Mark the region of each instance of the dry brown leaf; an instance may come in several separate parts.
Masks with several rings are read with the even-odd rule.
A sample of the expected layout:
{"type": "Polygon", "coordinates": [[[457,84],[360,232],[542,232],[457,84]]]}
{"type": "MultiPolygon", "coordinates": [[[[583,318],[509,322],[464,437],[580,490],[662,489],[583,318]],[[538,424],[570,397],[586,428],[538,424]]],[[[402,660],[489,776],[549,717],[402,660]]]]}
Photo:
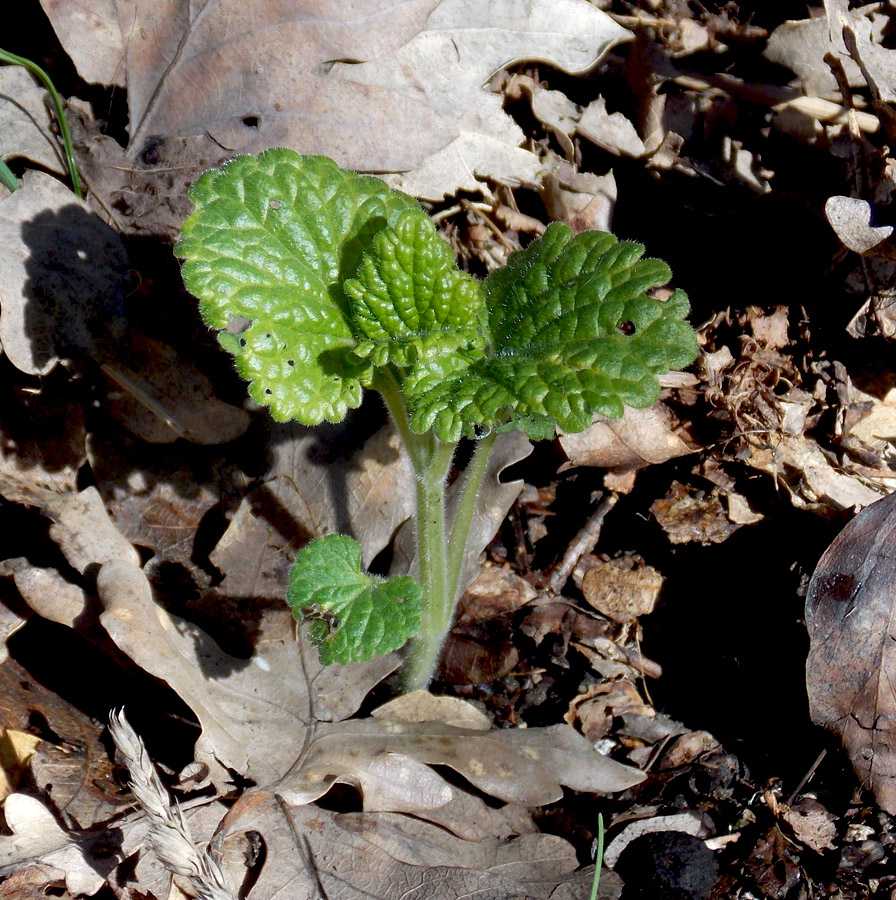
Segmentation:
{"type": "Polygon", "coordinates": [[[351,534],[361,545],[363,562],[366,567],[390,542],[399,528],[411,515],[415,509],[416,483],[398,434],[390,425],[382,428],[359,448],[349,420],[339,425],[328,425],[310,429],[295,423],[270,424],[271,463],[266,475],[266,482],[281,504],[278,519],[272,519],[268,510],[267,518],[282,534],[285,529],[277,524],[279,519],[290,518],[294,533],[303,531],[307,538],[334,533],[351,534]]]}
{"type": "Polygon", "coordinates": [[[637,565],[630,556],[620,558],[606,561],[592,557],[585,568],[580,561],[576,580],[587,602],[600,612],[617,622],[632,622],[640,616],[649,614],[654,610],[664,581],[663,576],[650,565],[637,565]]]}
{"type": "Polygon", "coordinates": [[[77,618],[82,615],[87,607],[88,598],[83,590],[66,579],[55,569],[32,566],[26,558],[16,558],[3,561],[4,572],[12,572],[15,584],[27,605],[36,613],[46,619],[73,628],[77,618]]]}
{"type": "Polygon", "coordinates": [[[44,516],[51,520],[49,535],[56,542],[70,564],[83,574],[93,566],[114,560],[126,560],[134,564],[139,563],[139,555],[131,544],[112,525],[96,487],[89,487],[79,493],[67,492],[60,493],[35,486],[25,480],[0,473],[0,494],[11,502],[39,508],[44,516]]]}
{"type": "Polygon", "coordinates": [[[826,513],[830,510],[860,509],[878,500],[894,479],[879,479],[877,485],[870,479],[860,477],[832,463],[814,440],[804,435],[785,435],[772,446],[751,448],[750,465],[773,476],[778,484],[786,488],[796,506],[826,513]]]}
{"type": "Polygon", "coordinates": [[[577,172],[562,162],[555,171],[544,176],[540,193],[550,219],[567,223],[576,233],[588,230],[611,231],[613,212],[617,197],[617,188],[615,178],[612,172],[600,176],[587,172],[577,172]]]}
{"type": "MultiPolygon", "coordinates": [[[[800,77],[805,93],[811,96],[820,96],[836,91],[838,87],[836,80],[824,58],[826,53],[834,51],[842,64],[850,87],[864,87],[865,80],[858,65],[842,47],[834,48],[831,43],[828,22],[825,17],[792,21],[787,21],[776,28],[769,38],[763,55],[771,61],[789,68],[800,77]]],[[[859,9],[852,12],[853,25],[862,37],[879,39],[886,24],[886,16],[865,17],[859,9]]]]}
{"type": "MultiPolygon", "coordinates": [[[[251,895],[254,900],[269,900],[287,895],[291,900],[316,900],[322,895],[347,900],[397,900],[411,896],[437,898],[476,896],[477,900],[506,900],[511,897],[565,900],[587,895],[594,869],[578,873],[574,848],[560,837],[543,834],[524,834],[512,839],[465,840],[436,825],[417,818],[388,813],[340,814],[309,806],[287,807],[274,793],[253,792],[240,799],[226,817],[218,834],[226,860],[233,860],[227,870],[228,884],[238,887],[246,877],[244,850],[248,833],[261,834],[268,853],[251,895]],[[566,883],[576,884],[576,892],[565,893],[566,883]],[[302,835],[302,844],[297,846],[295,835],[302,835]]],[[[605,881],[605,889],[613,879],[611,874],[605,881]]]]}
{"type": "Polygon", "coordinates": [[[52,802],[54,810],[77,828],[87,829],[108,821],[127,802],[120,794],[109,755],[101,740],[103,727],[80,710],[38,682],[15,660],[7,659],[0,668],[0,726],[13,730],[34,730],[36,723],[44,723],[41,730],[45,737],[29,760],[30,782],[52,802]]]}
{"type": "Polygon", "coordinates": [[[0,869],[9,870],[38,862],[44,870],[44,884],[64,883],[74,895],[92,895],[102,887],[113,864],[108,858],[101,863],[89,846],[82,846],[68,833],[62,829],[49,809],[39,799],[20,793],[8,796],[4,803],[4,817],[11,834],[0,836],[0,869]]]}
{"type": "Polygon", "coordinates": [[[7,160],[15,158],[25,158],[51,171],[63,174],[68,171],[58,144],[53,133],[48,104],[49,94],[23,67],[7,65],[0,68],[0,158],[7,160]]]}
{"type": "Polygon", "coordinates": [[[605,100],[600,96],[588,105],[583,112],[576,126],[576,133],[602,149],[615,154],[638,158],[644,156],[646,149],[632,122],[619,112],[608,113],[605,100]]]}
{"type": "Polygon", "coordinates": [[[42,172],[29,172],[23,180],[23,186],[0,203],[0,242],[5,249],[0,258],[0,293],[3,303],[0,319],[0,339],[3,351],[18,369],[32,375],[46,375],[62,357],[77,352],[95,353],[95,339],[123,324],[120,307],[122,299],[121,285],[128,261],[119,235],[107,226],[58,180],[42,172]]]}
{"type": "Polygon", "coordinates": [[[649,509],[668,536],[671,543],[678,544],[697,542],[704,544],[723,542],[741,526],[728,518],[716,488],[708,493],[692,489],[677,481],[673,481],[666,495],[652,503],[649,509]]]}
{"type": "Polygon", "coordinates": [[[787,807],[782,810],[781,817],[792,829],[797,840],[819,853],[837,848],[834,842],[839,832],[836,824],[837,818],[831,812],[814,798],[804,797],[791,807],[787,807]]]}
{"type": "Polygon", "coordinates": [[[593,425],[581,433],[560,435],[560,443],[569,460],[567,468],[584,465],[610,469],[617,473],[635,470],[694,452],[694,448],[683,440],[679,422],[665,404],[659,403],[646,409],[626,409],[622,419],[609,420],[599,416],[593,425]]]}
{"type": "Polygon", "coordinates": [[[89,83],[125,88],[124,71],[124,40],[119,22],[118,11],[115,0],[92,0],[89,4],[73,3],[68,0],[41,0],[41,6],[52,23],[56,35],[71,59],[75,62],[80,76],[89,83]]]}
{"type": "Polygon", "coordinates": [[[890,814],[896,814],[896,691],[893,674],[896,670],[896,656],[893,629],[896,588],[896,562],[892,550],[896,494],[891,494],[861,511],[843,530],[824,553],[811,579],[806,598],[806,622],[810,640],[807,674],[810,713],[814,722],[839,734],[861,781],[872,790],[879,805],[890,814]]]}
{"type": "Polygon", "coordinates": [[[442,765],[451,767],[480,790],[506,802],[530,807],[555,802],[563,795],[562,784],[579,791],[610,794],[643,781],[643,773],[599,754],[592,745],[566,724],[542,728],[482,730],[457,728],[437,722],[409,723],[389,720],[363,719],[320,726],[295,768],[277,785],[277,791],[292,804],[309,803],[323,795],[335,783],[343,781],[360,786],[365,798],[365,809],[401,811],[436,809],[451,800],[451,787],[427,766],[442,765]],[[397,777],[403,766],[408,775],[397,777]]]}
{"type": "Polygon", "coordinates": [[[97,587],[104,610],[99,620],[120,649],[145,670],[168,683],[196,714],[203,731],[195,747],[196,760],[206,767],[209,779],[225,790],[231,778],[227,770],[233,770],[265,786],[283,775],[298,758],[308,729],[315,721],[345,718],[357,709],[369,689],[398,665],[396,656],[380,657],[364,665],[320,667],[315,649],[301,637],[297,645],[289,610],[262,618],[253,655],[244,660],[223,653],[215,642],[197,626],[169,614],[154,603],[145,573],[129,562],[111,562],[100,570],[97,587]]]}
{"type": "MultiPolygon", "coordinates": [[[[501,98],[483,87],[499,69],[525,59],[542,60],[571,73],[588,70],[614,44],[631,38],[631,34],[584,0],[531,0],[523,9],[510,0],[483,5],[467,0],[372,1],[360,12],[352,0],[305,0],[299,5],[244,4],[233,0],[212,0],[196,12],[172,0],[117,1],[120,47],[103,46],[103,60],[94,70],[109,75],[116,52],[124,59],[131,125],[130,158],[135,162],[168,138],[201,136],[209,151],[256,152],[271,146],[294,146],[307,153],[325,153],[347,168],[404,173],[392,182],[410,193],[439,200],[445,193],[479,189],[479,179],[535,182],[541,165],[536,155],[520,148],[525,135],[502,109],[501,98]]],[[[76,65],[86,71],[93,61],[94,48],[75,42],[66,4],[46,3],[48,16],[65,36],[76,65]]],[[[167,151],[163,154],[172,166],[181,162],[167,151]]],[[[114,27],[102,36],[115,41],[114,27]]]]}

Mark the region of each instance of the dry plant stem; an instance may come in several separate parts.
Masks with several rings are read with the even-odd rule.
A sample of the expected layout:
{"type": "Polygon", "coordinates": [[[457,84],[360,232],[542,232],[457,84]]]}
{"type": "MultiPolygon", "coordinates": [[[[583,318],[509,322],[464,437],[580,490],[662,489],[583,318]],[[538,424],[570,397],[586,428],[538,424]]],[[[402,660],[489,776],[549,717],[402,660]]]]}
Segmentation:
{"type": "Polygon", "coordinates": [[[617,494],[612,494],[602,500],[595,511],[568,547],[560,563],[551,575],[547,587],[554,595],[559,595],[573,571],[576,564],[582,556],[591,552],[599,539],[603,523],[606,516],[615,505],[618,499],[617,494]]]}
{"type": "Polygon", "coordinates": [[[148,823],[148,841],[159,859],[174,875],[179,887],[190,895],[205,900],[236,900],[235,895],[228,889],[219,866],[205,850],[196,846],[179,806],[172,804],[141,739],[126,721],[123,711],[112,711],[109,724],[110,733],[127,766],[131,778],[130,785],[148,823]]]}

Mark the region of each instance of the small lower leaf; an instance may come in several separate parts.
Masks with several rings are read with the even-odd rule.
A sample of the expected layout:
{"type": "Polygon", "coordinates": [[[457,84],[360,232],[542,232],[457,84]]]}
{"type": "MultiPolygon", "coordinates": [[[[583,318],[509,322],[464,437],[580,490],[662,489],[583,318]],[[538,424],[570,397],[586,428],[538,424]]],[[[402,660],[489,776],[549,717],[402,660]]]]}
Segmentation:
{"type": "Polygon", "coordinates": [[[290,573],[287,601],[297,620],[310,620],[309,637],[318,646],[321,664],[360,662],[398,649],[419,630],[421,587],[410,575],[384,579],[361,572],[361,551],[356,541],[344,535],[329,535],[312,541],[299,552],[290,573]]]}

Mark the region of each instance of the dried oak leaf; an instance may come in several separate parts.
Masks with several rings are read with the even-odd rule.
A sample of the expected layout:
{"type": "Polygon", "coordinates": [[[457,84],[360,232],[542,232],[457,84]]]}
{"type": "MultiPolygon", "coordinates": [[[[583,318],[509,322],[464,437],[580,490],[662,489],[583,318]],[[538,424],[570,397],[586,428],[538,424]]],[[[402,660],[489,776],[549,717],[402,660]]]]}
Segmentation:
{"type": "MultiPolygon", "coordinates": [[[[502,98],[487,88],[495,72],[520,60],[544,60],[568,73],[588,70],[613,46],[633,35],[585,0],[531,0],[522,7],[513,0],[494,0],[486,5],[472,0],[368,0],[362,6],[350,0],[304,0],[292,3],[245,4],[239,0],[211,0],[196,8],[171,0],[117,0],[108,11],[120,28],[103,30],[102,39],[115,42],[128,89],[131,165],[169,138],[199,139],[223,157],[235,152],[257,152],[272,146],[300,146],[305,153],[328,153],[346,168],[398,173],[396,186],[433,200],[460,189],[477,190],[480,178],[536,181],[543,164],[535,154],[521,148],[524,132],[502,109],[502,98]]],[[[102,61],[95,65],[95,47],[73,38],[82,28],[96,28],[95,19],[73,24],[67,4],[47,0],[45,8],[78,68],[106,78],[121,76],[109,63],[116,51],[104,45],[102,61]]],[[[168,158],[170,166],[183,165],[176,157],[168,158]]]]}
{"type": "Polygon", "coordinates": [[[846,526],[822,556],[810,582],[806,602],[806,622],[811,643],[807,664],[807,684],[811,717],[815,723],[838,733],[862,782],[870,788],[882,809],[896,815],[896,604],[896,555],[892,550],[896,520],[896,492],[866,507],[846,526]]]}
{"type": "Polygon", "coordinates": [[[309,728],[317,722],[342,719],[356,711],[369,690],[399,664],[395,655],[377,658],[364,665],[320,667],[317,651],[300,635],[297,643],[289,610],[270,611],[259,624],[253,655],[240,659],[224,652],[206,632],[186,620],[170,615],[154,602],[146,574],[130,562],[114,561],[101,567],[96,586],[104,609],[99,620],[117,646],[144,670],[168,683],[195,713],[203,730],[195,748],[195,758],[205,769],[210,780],[225,790],[233,770],[263,786],[283,776],[299,756],[309,728]]]}
{"type": "MultiPolygon", "coordinates": [[[[558,836],[531,832],[502,839],[491,837],[467,840],[425,819],[393,813],[338,813],[312,806],[288,806],[273,792],[252,792],[239,799],[223,821],[216,837],[224,857],[226,882],[235,888],[243,884],[248,872],[241,862],[253,834],[262,836],[267,853],[250,896],[255,900],[289,896],[290,900],[315,900],[323,895],[348,900],[473,897],[477,900],[505,900],[510,897],[531,900],[569,900],[587,896],[594,873],[591,867],[578,871],[574,848],[558,836]]],[[[603,872],[601,898],[619,897],[619,878],[603,872]]]]}

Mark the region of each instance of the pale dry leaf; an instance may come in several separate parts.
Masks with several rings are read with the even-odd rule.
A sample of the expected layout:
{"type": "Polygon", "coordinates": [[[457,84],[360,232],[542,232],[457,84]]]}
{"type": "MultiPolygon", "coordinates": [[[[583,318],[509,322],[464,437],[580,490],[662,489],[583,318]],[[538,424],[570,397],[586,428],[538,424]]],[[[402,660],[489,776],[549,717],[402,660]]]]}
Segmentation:
{"type": "Polygon", "coordinates": [[[391,720],[365,719],[319,726],[317,733],[297,764],[277,786],[278,793],[293,804],[308,803],[323,795],[334,782],[346,781],[360,786],[365,798],[365,807],[406,811],[437,808],[451,799],[429,779],[417,785],[423,771],[419,764],[449,766],[482,791],[504,801],[525,806],[538,806],[557,801],[563,794],[562,786],[594,793],[612,793],[643,781],[643,773],[598,753],[589,742],[565,724],[542,728],[490,730],[457,728],[436,722],[410,723],[391,720]],[[385,765],[393,773],[400,764],[392,761],[392,757],[403,756],[411,774],[399,780],[382,781],[385,765]],[[388,807],[386,803],[403,804],[399,807],[388,807]]]}
{"type": "Polygon", "coordinates": [[[459,727],[482,731],[489,731],[493,724],[488,716],[472,704],[459,698],[446,695],[435,695],[426,690],[417,690],[399,696],[376,708],[371,714],[374,719],[390,719],[396,721],[416,723],[431,721],[437,721],[455,727],[459,727]]]}
{"type": "Polygon", "coordinates": [[[819,853],[836,849],[835,841],[838,835],[837,817],[814,798],[804,796],[794,806],[786,808],[782,811],[782,817],[793,830],[795,837],[807,846],[819,853]]]}
{"type": "Polygon", "coordinates": [[[259,627],[254,655],[245,660],[225,654],[207,634],[191,623],[169,614],[155,603],[145,574],[132,563],[113,562],[100,569],[97,588],[104,610],[99,620],[120,649],[146,671],[168,683],[195,713],[203,730],[195,749],[196,760],[207,768],[210,780],[222,788],[230,781],[229,769],[256,781],[260,785],[270,784],[288,771],[299,755],[309,727],[315,722],[333,715],[346,716],[355,711],[370,688],[398,665],[396,656],[380,657],[364,665],[320,667],[317,651],[301,637],[296,643],[291,627],[284,627],[276,617],[264,617],[259,627]]]}
{"type": "Polygon", "coordinates": [[[26,374],[46,375],[62,357],[77,352],[93,352],[96,338],[122,324],[122,283],[128,263],[121,239],[58,180],[42,172],[30,172],[23,180],[23,186],[0,203],[0,241],[5,249],[0,258],[0,342],[11,363],[26,374]]]}
{"type": "Polygon", "coordinates": [[[75,63],[79,74],[85,82],[122,88],[126,86],[124,78],[124,40],[119,23],[117,4],[112,0],[92,0],[88,3],[65,0],[41,0],[41,5],[53,25],[54,32],[68,55],[75,63]]]}
{"type": "Polygon", "coordinates": [[[576,126],[576,133],[602,149],[615,154],[637,158],[644,156],[646,149],[633,123],[620,112],[608,113],[605,100],[599,96],[585,108],[576,126]]]}
{"type": "Polygon", "coordinates": [[[23,67],[9,65],[0,67],[0,158],[7,160],[15,158],[24,158],[56,173],[65,174],[67,170],[59,145],[53,133],[48,104],[49,94],[23,67]]]}
{"type": "Polygon", "coordinates": [[[825,203],[825,215],[832,228],[843,245],[854,252],[863,255],[894,257],[893,225],[888,224],[875,224],[875,220],[887,215],[885,209],[859,198],[840,196],[831,196],[825,203]]]}
{"type": "Polygon", "coordinates": [[[883,493],[896,487],[896,479],[886,478],[871,479],[858,476],[833,464],[825,455],[815,440],[803,435],[785,435],[772,446],[754,447],[747,462],[750,466],[773,476],[778,484],[784,487],[797,507],[823,512],[830,509],[839,510],[860,509],[880,499],[883,493]]]}
{"type": "Polygon", "coordinates": [[[5,604],[0,604],[0,663],[5,662],[9,655],[6,644],[7,639],[25,623],[26,619],[5,604]]]}
{"type": "Polygon", "coordinates": [[[594,466],[620,472],[635,470],[692,453],[696,449],[684,440],[681,425],[668,407],[661,402],[645,409],[626,408],[622,419],[610,420],[597,416],[594,424],[580,434],[561,434],[560,443],[569,460],[567,467],[582,466],[594,466]]]}
{"type": "Polygon", "coordinates": [[[422,100],[406,99],[387,90],[337,83],[329,74],[332,60],[373,58],[392,53],[422,29],[435,0],[390,1],[374,0],[360,8],[350,0],[306,0],[299,4],[246,4],[233,0],[213,0],[194,10],[173,0],[119,1],[120,26],[125,37],[132,149],[139,152],[150,135],[208,134],[212,140],[234,152],[257,152],[271,146],[295,146],[307,153],[333,153],[341,165],[382,170],[410,168],[451,138],[452,128],[422,100]],[[382,129],[387,121],[394,140],[382,141],[382,129]]]}
{"type": "MultiPolygon", "coordinates": [[[[469,0],[442,0],[427,20],[425,29],[389,56],[358,65],[336,64],[332,75],[354,82],[390,88],[399,95],[418,96],[423,85],[428,105],[456,123],[461,135],[485,136],[505,144],[509,150],[517,150],[525,138],[521,129],[503,112],[501,97],[482,88],[498,70],[524,60],[543,61],[572,74],[589,70],[612,46],[633,36],[603,12],[578,0],[527,0],[522,5],[514,0],[494,0],[486,6],[469,0]]],[[[488,178],[511,183],[520,180],[509,153],[502,167],[488,170],[480,162],[456,172],[454,178],[439,185],[433,181],[421,193],[422,179],[414,173],[394,183],[406,191],[413,183],[418,196],[437,200],[460,189],[477,190],[479,181],[488,178]]],[[[454,154],[451,144],[435,155],[448,158],[454,154]]]]}
{"type": "Polygon", "coordinates": [[[83,614],[87,607],[87,596],[83,590],[66,579],[54,568],[33,566],[25,558],[18,560],[7,560],[6,563],[18,562],[13,576],[15,584],[27,605],[39,615],[46,619],[68,627],[74,627],[76,619],[83,614]]]}
{"type": "MultiPolygon", "coordinates": [[[[388,813],[340,814],[309,806],[290,807],[268,792],[255,792],[237,802],[223,824],[219,834],[225,853],[229,845],[244,846],[247,831],[261,834],[267,848],[266,859],[250,897],[255,900],[287,896],[292,900],[317,900],[322,895],[347,900],[364,900],[373,896],[383,900],[398,900],[409,896],[432,897],[475,897],[479,900],[506,900],[510,897],[543,898],[567,896],[557,891],[567,880],[575,880],[576,860],[574,849],[564,839],[552,835],[529,833],[510,839],[465,840],[432,823],[417,818],[388,813]],[[296,846],[296,835],[302,835],[302,848],[296,846]]],[[[231,885],[241,885],[246,873],[244,866],[234,865],[228,873],[231,885]]]]}
{"type": "Polygon", "coordinates": [[[61,493],[34,486],[25,480],[0,473],[0,494],[11,502],[39,508],[42,514],[51,520],[49,534],[72,566],[83,574],[92,566],[115,560],[126,560],[134,564],[139,563],[139,555],[134,548],[112,525],[98,491],[92,486],[78,493],[66,492],[61,493]]]}
{"type": "Polygon", "coordinates": [[[39,799],[20,793],[15,793],[6,798],[4,805],[4,819],[11,834],[0,836],[0,869],[10,871],[31,863],[39,863],[54,870],[54,879],[62,880],[74,895],[92,895],[102,887],[113,864],[110,859],[101,860],[92,856],[88,847],[80,846],[71,835],[62,829],[49,809],[39,799]]]}
{"type": "MultiPolygon", "coordinates": [[[[825,54],[834,50],[843,66],[850,87],[864,87],[865,80],[857,63],[849,56],[844,47],[832,47],[827,18],[821,18],[786,21],[775,29],[769,38],[763,54],[769,60],[790,69],[800,77],[804,92],[810,96],[822,96],[837,90],[838,86],[829,66],[824,60],[825,54]]],[[[879,39],[886,22],[882,15],[873,19],[863,16],[858,10],[852,13],[854,30],[864,39],[879,39]]]]}
{"type": "Polygon", "coordinates": [[[562,92],[549,90],[533,81],[528,93],[530,97],[532,111],[536,118],[553,133],[564,154],[569,161],[575,159],[575,147],[572,141],[572,135],[577,131],[577,124],[582,110],[562,92]]]}
{"type": "Polygon", "coordinates": [[[612,172],[599,176],[589,172],[577,172],[565,163],[561,163],[555,171],[543,176],[540,194],[551,219],[564,222],[577,233],[589,230],[611,231],[613,214],[617,197],[617,185],[612,172]]]}

